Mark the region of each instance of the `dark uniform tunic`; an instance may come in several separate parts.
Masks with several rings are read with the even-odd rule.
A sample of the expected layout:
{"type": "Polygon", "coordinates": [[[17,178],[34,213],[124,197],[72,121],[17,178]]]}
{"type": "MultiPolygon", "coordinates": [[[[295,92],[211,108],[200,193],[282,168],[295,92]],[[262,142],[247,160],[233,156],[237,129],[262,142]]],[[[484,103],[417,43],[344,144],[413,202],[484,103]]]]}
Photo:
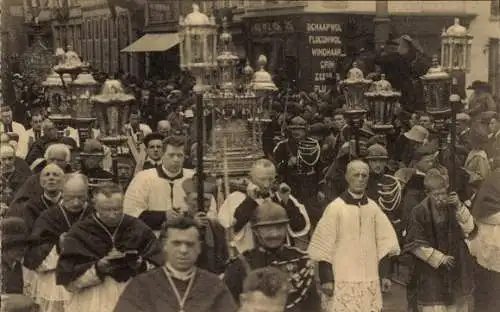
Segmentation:
{"type": "Polygon", "coordinates": [[[289,279],[291,286],[287,302],[286,312],[319,312],[321,308],[321,302],[314,278],[314,267],[308,255],[299,249],[287,246],[284,246],[274,251],[270,251],[260,247],[247,251],[237,257],[233,258],[226,269],[224,276],[224,281],[232,293],[235,300],[239,301],[239,297],[242,292],[243,282],[249,271],[268,266],[277,267],[289,275],[289,279]]]}
{"type": "Polygon", "coordinates": [[[317,201],[317,195],[319,190],[318,185],[320,178],[320,164],[319,160],[320,152],[320,147],[318,141],[309,137],[300,142],[290,138],[279,142],[273,152],[276,163],[279,178],[290,186],[294,195],[306,208],[312,224],[316,224],[321,216],[322,212],[317,201]],[[296,157],[297,161],[295,165],[289,167],[288,162],[292,157],[296,157]],[[306,145],[306,149],[302,148],[306,145]]]}

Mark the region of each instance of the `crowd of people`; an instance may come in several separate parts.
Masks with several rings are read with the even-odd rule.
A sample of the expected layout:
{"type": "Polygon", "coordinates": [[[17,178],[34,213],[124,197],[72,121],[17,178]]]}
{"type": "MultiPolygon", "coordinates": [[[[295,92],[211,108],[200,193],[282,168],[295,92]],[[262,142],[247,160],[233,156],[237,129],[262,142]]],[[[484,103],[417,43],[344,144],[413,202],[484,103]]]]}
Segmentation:
{"type": "MultiPolygon", "coordinates": [[[[500,289],[500,191],[500,115],[486,83],[478,81],[470,85],[474,92],[465,108],[456,115],[456,137],[443,149],[432,115],[422,111],[399,111],[392,119],[393,129],[385,135],[376,135],[367,119],[355,137],[346,116],[337,83],[333,80],[327,93],[282,92],[271,99],[270,119],[261,135],[265,157],[254,162],[245,181],[234,185],[226,195],[218,178],[203,176],[204,205],[200,207],[195,162],[196,111],[190,90],[193,81],[185,77],[177,81],[138,85],[124,75],[122,81],[138,100],[125,127],[133,141],[144,146],[145,158],[137,162],[123,156],[114,167],[110,148],[100,143],[98,128],[85,141],[73,127],[58,129],[42,105],[30,111],[28,131],[23,120],[14,120],[13,108],[2,104],[0,132],[2,279],[2,307],[14,311],[70,312],[75,311],[115,312],[160,311],[185,312],[317,311],[354,312],[383,311],[383,293],[391,291],[394,278],[406,283],[408,312],[497,311],[500,289]],[[401,267],[408,273],[400,277],[401,267]]],[[[374,72],[372,79],[383,79],[374,72]]]]}

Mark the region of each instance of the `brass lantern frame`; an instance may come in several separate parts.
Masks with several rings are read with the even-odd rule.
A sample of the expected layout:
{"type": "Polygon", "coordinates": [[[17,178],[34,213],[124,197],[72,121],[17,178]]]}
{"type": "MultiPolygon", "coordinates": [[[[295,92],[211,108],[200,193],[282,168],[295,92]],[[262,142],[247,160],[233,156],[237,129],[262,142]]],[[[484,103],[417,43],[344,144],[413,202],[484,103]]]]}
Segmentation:
{"type": "Polygon", "coordinates": [[[444,71],[457,71],[470,72],[471,56],[471,48],[473,37],[465,27],[461,25],[459,18],[454,18],[454,24],[447,29],[443,29],[441,37],[441,65],[444,71]]]}
{"type": "Polygon", "coordinates": [[[372,121],[371,128],[376,132],[384,132],[389,131],[394,128],[392,122],[397,104],[401,96],[401,92],[394,91],[390,82],[385,79],[385,74],[382,74],[380,80],[373,83],[370,91],[363,93],[368,103],[368,120],[372,121]]]}

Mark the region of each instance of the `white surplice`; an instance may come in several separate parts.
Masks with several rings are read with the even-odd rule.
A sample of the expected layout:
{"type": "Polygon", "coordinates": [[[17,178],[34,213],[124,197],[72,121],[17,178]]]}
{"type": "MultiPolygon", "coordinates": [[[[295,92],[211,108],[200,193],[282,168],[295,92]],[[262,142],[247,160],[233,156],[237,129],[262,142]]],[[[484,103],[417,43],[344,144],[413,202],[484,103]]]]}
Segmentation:
{"type": "Polygon", "coordinates": [[[396,234],[389,220],[380,207],[372,199],[367,199],[367,205],[349,205],[340,196],[328,205],[313,234],[308,251],[311,258],[316,261],[324,261],[332,264],[334,279],[334,295],[329,299],[327,304],[329,312],[379,312],[382,308],[382,297],[380,288],[378,266],[381,259],[387,255],[391,256],[399,254],[400,250],[396,234]]]}

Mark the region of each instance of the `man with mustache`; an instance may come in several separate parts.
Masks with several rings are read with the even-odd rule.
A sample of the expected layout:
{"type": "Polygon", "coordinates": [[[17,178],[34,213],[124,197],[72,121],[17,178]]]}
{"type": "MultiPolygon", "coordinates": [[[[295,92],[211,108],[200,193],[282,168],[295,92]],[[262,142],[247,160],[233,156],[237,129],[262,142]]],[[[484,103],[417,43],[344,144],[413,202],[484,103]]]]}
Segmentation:
{"type": "Polygon", "coordinates": [[[314,277],[314,267],[307,254],[299,249],[286,245],[287,229],[289,222],[287,212],[283,207],[268,198],[254,210],[250,220],[250,224],[255,243],[255,247],[235,257],[225,270],[224,281],[232,293],[235,300],[239,300],[243,289],[243,282],[252,270],[269,266],[277,267],[286,273],[292,286],[289,292],[285,311],[304,312],[319,312],[321,307],[314,277]]]}
{"type": "Polygon", "coordinates": [[[254,248],[254,240],[249,222],[252,214],[263,201],[268,198],[284,207],[290,221],[287,230],[287,243],[294,244],[294,238],[298,238],[307,234],[310,228],[310,223],[308,214],[304,206],[295,199],[291,194],[290,188],[285,184],[281,184],[277,191],[274,189],[276,174],[276,168],[270,160],[262,159],[255,162],[250,172],[250,179],[246,186],[246,191],[235,191],[228,196],[220,208],[218,217],[219,221],[228,231],[232,231],[231,236],[231,245],[236,248],[239,253],[254,248]]]}

